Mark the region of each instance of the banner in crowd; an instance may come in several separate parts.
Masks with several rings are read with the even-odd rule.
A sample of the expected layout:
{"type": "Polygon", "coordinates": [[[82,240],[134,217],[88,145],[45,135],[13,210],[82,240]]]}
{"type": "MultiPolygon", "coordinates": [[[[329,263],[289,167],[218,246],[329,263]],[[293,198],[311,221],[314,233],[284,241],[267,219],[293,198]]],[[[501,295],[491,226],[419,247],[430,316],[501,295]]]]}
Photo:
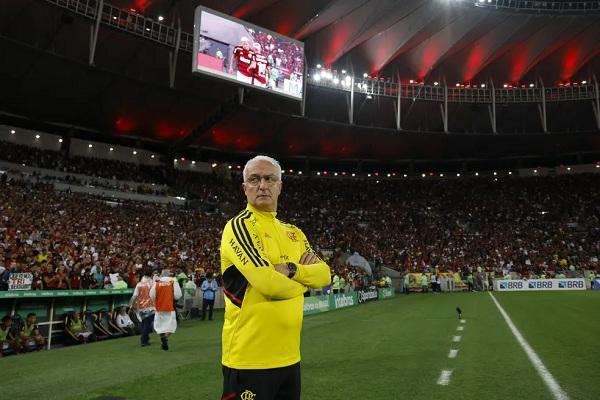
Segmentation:
{"type": "Polygon", "coordinates": [[[0,291],[0,299],[5,298],[30,298],[53,297],[75,297],[98,296],[107,296],[127,294],[132,294],[135,289],[99,289],[95,290],[61,290],[19,291],[0,291]]]}
{"type": "Polygon", "coordinates": [[[8,290],[30,290],[33,280],[33,273],[10,273],[8,283],[8,290]]]}
{"type": "MultiPolygon", "coordinates": [[[[445,282],[451,279],[454,283],[453,287],[455,290],[461,290],[465,285],[461,277],[459,272],[440,272],[438,277],[445,282]]],[[[421,289],[421,283],[422,273],[409,273],[409,289],[421,289]]],[[[425,273],[429,285],[431,282],[431,273],[425,273]]],[[[444,290],[444,288],[441,289],[444,290]]]]}
{"type": "Polygon", "coordinates": [[[499,279],[494,281],[494,289],[498,291],[534,291],[557,290],[586,290],[586,286],[585,279],[581,278],[567,278],[563,279],[542,279],[520,280],[503,280],[499,279]]]}
{"type": "Polygon", "coordinates": [[[329,296],[313,296],[304,298],[304,315],[316,314],[318,313],[325,312],[330,310],[330,301],[329,296]]]}

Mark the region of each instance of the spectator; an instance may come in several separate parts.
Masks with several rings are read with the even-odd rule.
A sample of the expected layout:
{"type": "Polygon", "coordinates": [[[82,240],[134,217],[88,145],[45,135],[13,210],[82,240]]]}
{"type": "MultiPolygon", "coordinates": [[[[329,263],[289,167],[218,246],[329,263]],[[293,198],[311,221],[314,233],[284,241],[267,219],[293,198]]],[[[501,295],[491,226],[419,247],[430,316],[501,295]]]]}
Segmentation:
{"type": "Polygon", "coordinates": [[[39,351],[43,349],[46,343],[46,339],[42,336],[39,330],[37,323],[37,317],[35,313],[29,313],[26,318],[21,329],[20,336],[23,348],[28,348],[30,344],[33,344],[37,349],[39,351]]]}
{"type": "Polygon", "coordinates": [[[10,316],[6,315],[2,319],[0,323],[0,356],[2,356],[13,352],[18,353],[21,351],[22,347],[19,341],[12,337],[10,332],[12,325],[12,320],[10,316]]]}
{"type": "Polygon", "coordinates": [[[203,293],[202,312],[202,320],[205,320],[207,316],[207,308],[208,310],[208,320],[212,320],[213,315],[213,311],[215,299],[215,295],[218,289],[218,285],[217,284],[212,273],[209,273],[206,280],[202,284],[201,289],[203,293]]]}
{"type": "Polygon", "coordinates": [[[126,307],[121,307],[117,316],[116,319],[117,326],[121,329],[127,332],[129,336],[135,335],[135,325],[127,313],[126,307]]]}

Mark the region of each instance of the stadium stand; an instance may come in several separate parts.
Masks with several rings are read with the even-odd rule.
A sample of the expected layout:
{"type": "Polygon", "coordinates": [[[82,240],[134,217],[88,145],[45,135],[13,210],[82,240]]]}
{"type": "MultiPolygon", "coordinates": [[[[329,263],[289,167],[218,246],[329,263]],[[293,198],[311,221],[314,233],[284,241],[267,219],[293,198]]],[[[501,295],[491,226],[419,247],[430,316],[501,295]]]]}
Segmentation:
{"type": "MultiPolygon", "coordinates": [[[[286,177],[281,218],[304,228],[316,249],[332,260],[338,274],[357,287],[366,285],[364,271],[343,264],[347,255],[357,251],[375,266],[376,275],[382,265],[400,271],[462,271],[467,273],[478,266],[502,276],[508,271],[526,276],[543,272],[550,276],[561,272],[572,275],[583,269],[597,269],[599,241],[597,194],[600,190],[600,180],[597,174],[522,179],[516,178],[429,180],[393,180],[286,177]]],[[[225,219],[243,203],[238,173],[230,178],[177,170],[174,182],[201,199],[218,205],[214,212],[208,213],[191,208],[131,202],[110,203],[104,199],[80,194],[54,191],[51,185],[2,176],[0,198],[2,209],[0,258],[7,272],[33,272],[33,289],[111,288],[118,275],[132,288],[137,281],[137,273],[144,264],[160,265],[187,276],[199,286],[204,273],[218,271],[218,242],[225,219]]],[[[18,158],[5,152],[3,157],[19,162],[39,160],[42,165],[85,174],[91,164],[107,176],[128,179],[143,179],[145,167],[136,175],[115,161],[61,158],[59,153],[49,156],[24,146],[15,146],[18,158]]],[[[152,176],[168,176],[168,172],[152,167],[152,176]]]]}

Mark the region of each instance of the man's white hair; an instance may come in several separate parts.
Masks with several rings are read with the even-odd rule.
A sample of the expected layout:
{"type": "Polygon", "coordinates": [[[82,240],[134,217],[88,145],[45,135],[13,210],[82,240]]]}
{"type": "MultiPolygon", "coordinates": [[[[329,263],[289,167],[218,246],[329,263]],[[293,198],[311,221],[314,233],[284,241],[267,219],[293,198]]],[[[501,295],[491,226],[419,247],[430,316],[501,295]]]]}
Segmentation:
{"type": "Polygon", "coordinates": [[[253,158],[247,161],[244,167],[243,172],[243,176],[244,182],[248,177],[248,169],[250,165],[256,162],[261,161],[266,161],[270,163],[277,168],[277,176],[279,180],[281,180],[282,174],[282,170],[279,162],[275,159],[271,157],[263,155],[258,155],[253,158]]]}

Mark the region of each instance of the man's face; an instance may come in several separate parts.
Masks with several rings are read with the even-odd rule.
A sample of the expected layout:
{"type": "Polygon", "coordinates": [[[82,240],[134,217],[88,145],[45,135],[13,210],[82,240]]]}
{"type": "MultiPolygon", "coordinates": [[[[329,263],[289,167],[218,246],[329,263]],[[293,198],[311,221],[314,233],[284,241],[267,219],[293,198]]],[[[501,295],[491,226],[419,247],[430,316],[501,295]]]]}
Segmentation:
{"type": "Polygon", "coordinates": [[[277,210],[277,204],[278,198],[281,192],[282,183],[278,176],[278,169],[268,161],[260,160],[254,162],[248,166],[246,180],[242,185],[245,194],[247,198],[247,202],[259,210],[273,212],[277,210]]]}
{"type": "Polygon", "coordinates": [[[245,50],[249,50],[250,48],[250,44],[248,40],[242,40],[241,42],[242,46],[245,50]]]}

